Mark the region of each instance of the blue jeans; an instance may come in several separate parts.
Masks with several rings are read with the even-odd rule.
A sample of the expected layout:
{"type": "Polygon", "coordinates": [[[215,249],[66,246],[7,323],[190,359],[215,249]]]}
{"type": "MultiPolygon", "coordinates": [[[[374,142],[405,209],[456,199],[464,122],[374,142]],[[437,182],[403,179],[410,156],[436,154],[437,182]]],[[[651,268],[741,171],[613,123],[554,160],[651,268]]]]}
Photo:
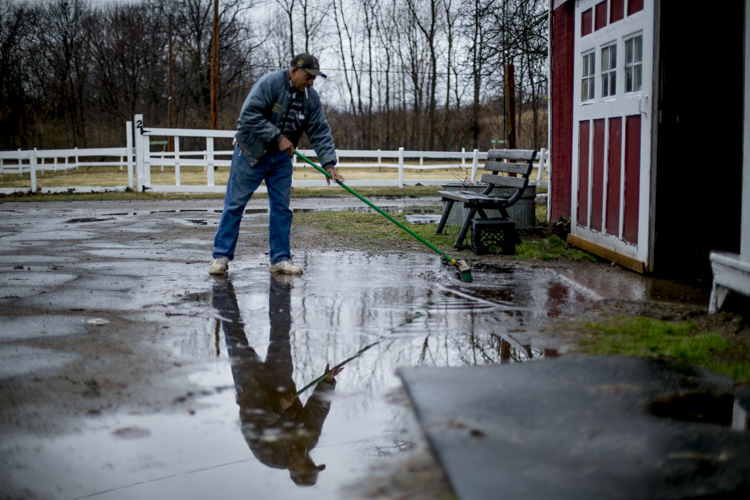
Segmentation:
{"type": "Polygon", "coordinates": [[[269,198],[270,208],[269,239],[271,264],[290,259],[290,231],[293,211],[289,209],[293,168],[290,156],[281,150],[268,155],[251,168],[236,146],[233,153],[231,168],[225,197],[224,208],[214,242],[213,258],[224,257],[233,261],[242,217],[247,203],[261,182],[265,180],[269,198]]]}

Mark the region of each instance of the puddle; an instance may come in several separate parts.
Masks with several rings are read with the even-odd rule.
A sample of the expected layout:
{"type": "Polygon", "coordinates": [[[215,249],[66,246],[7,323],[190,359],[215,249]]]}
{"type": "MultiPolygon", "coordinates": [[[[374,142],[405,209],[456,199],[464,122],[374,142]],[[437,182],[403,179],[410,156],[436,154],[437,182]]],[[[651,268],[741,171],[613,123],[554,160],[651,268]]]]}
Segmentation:
{"type": "Polygon", "coordinates": [[[386,449],[409,449],[414,443],[401,442],[389,416],[405,411],[383,403],[384,395],[400,386],[394,374],[398,366],[458,366],[521,362],[557,354],[529,340],[529,333],[549,316],[575,312],[590,304],[589,299],[549,271],[507,268],[496,274],[478,272],[474,284],[463,284],[450,267],[441,265],[440,258],[409,254],[400,258],[331,252],[299,254],[295,260],[306,273],[301,277],[269,277],[266,269],[238,269],[227,278],[215,278],[210,296],[190,296],[190,302],[211,302],[216,314],[203,330],[178,348],[182,355],[226,358],[229,364],[222,380],[233,388],[234,398],[227,398],[240,421],[235,435],[246,443],[254,475],[273,474],[275,487],[286,495],[324,498],[333,486],[349,485],[386,449]],[[338,461],[331,463],[331,451],[360,465],[335,468],[338,461]],[[324,378],[326,366],[344,368],[331,382],[324,378]],[[316,485],[303,491],[288,488],[300,485],[316,485]]]}
{"type": "Polygon", "coordinates": [[[436,224],[440,222],[441,217],[440,213],[435,215],[406,215],[406,221],[412,224],[436,224]]]}
{"type": "Polygon", "coordinates": [[[533,333],[551,317],[576,313],[592,304],[591,299],[550,270],[508,267],[495,272],[475,269],[472,283],[463,283],[453,268],[436,256],[413,253],[386,256],[333,251],[296,253],[294,262],[304,269],[303,277],[274,280],[260,263],[268,258],[261,254],[236,260],[227,278],[214,278],[197,269],[143,260],[136,266],[121,260],[88,264],[90,286],[110,275],[122,279],[135,272],[159,278],[136,291],[110,290],[56,298],[48,308],[65,307],[74,301],[77,307],[140,310],[140,315],[151,314],[169,328],[160,329],[177,362],[192,369],[193,394],[168,394],[162,412],[139,414],[104,412],[83,422],[78,433],[51,439],[15,436],[0,451],[13,449],[14,463],[9,480],[42,496],[114,498],[206,498],[218,491],[229,497],[251,494],[256,498],[346,499],[346,488],[367,481],[374,465],[405,458],[421,437],[404,434],[405,421],[413,416],[409,405],[389,402],[388,395],[402,388],[395,369],[412,366],[461,366],[523,362],[556,354],[537,342],[533,333]],[[343,366],[334,383],[321,379],[327,366],[343,366]],[[161,297],[150,314],[149,299],[161,297]],[[168,276],[182,279],[176,284],[166,283],[168,276]]]}
{"type": "Polygon", "coordinates": [[[649,411],[656,416],[682,421],[712,424],[730,427],[734,430],[746,431],[750,429],[748,425],[748,413],[740,404],[739,399],[730,394],[695,393],[680,396],[676,396],[655,401],[649,406],[649,411]]]}
{"type": "Polygon", "coordinates": [[[74,218],[63,222],[66,224],[89,223],[94,222],[101,222],[105,221],[114,220],[113,217],[104,218],[88,217],[86,218],[74,218]]]}
{"type": "Polygon", "coordinates": [[[38,337],[46,338],[51,337],[81,334],[86,332],[85,320],[79,317],[58,315],[42,315],[38,316],[28,316],[16,317],[0,316],[0,341],[4,341],[20,339],[32,339],[38,337]]]}

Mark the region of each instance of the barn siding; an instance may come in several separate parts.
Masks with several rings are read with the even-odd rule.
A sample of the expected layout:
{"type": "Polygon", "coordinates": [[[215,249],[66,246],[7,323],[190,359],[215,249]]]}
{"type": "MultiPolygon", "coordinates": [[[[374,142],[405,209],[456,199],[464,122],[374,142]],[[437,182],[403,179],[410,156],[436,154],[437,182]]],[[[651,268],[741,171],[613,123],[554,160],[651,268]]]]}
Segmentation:
{"type": "Polygon", "coordinates": [[[550,220],[555,220],[560,217],[570,217],[571,211],[573,132],[573,84],[575,25],[574,10],[574,2],[565,2],[553,11],[553,30],[552,37],[553,53],[551,85],[552,128],[551,147],[551,160],[552,164],[550,202],[550,220]]]}
{"type": "Polygon", "coordinates": [[[622,140],[622,118],[610,118],[609,123],[609,141],[607,191],[606,225],[605,229],[607,234],[619,236],[620,204],[621,166],[622,140]]]}
{"type": "Polygon", "coordinates": [[[589,188],[589,167],[590,121],[586,120],[579,122],[579,148],[578,183],[577,204],[578,208],[577,213],[577,223],[582,226],[588,227],[588,210],[589,188]]]}
{"type": "Polygon", "coordinates": [[[625,129],[625,199],[623,236],[624,240],[634,244],[638,244],[639,206],[640,176],[641,136],[641,115],[626,116],[625,129]]]}
{"type": "Polygon", "coordinates": [[[591,222],[590,226],[594,231],[602,232],[603,208],[603,204],[604,198],[603,194],[604,186],[604,173],[605,119],[593,120],[594,124],[592,191],[591,197],[592,201],[591,216],[591,222]]]}

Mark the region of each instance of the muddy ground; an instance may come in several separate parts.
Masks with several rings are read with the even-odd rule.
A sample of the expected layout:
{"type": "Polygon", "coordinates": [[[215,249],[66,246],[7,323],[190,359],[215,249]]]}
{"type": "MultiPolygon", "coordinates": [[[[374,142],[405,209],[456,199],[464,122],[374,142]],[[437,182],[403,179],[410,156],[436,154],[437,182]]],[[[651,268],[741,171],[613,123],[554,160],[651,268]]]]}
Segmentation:
{"type": "MultiPolygon", "coordinates": [[[[420,434],[394,371],[400,366],[517,362],[578,351],[582,322],[626,315],[675,320],[689,318],[701,327],[747,342],[750,332],[741,314],[706,315],[706,284],[681,284],[637,275],[605,262],[559,260],[526,262],[493,256],[476,257],[465,251],[459,255],[472,261],[475,283],[463,285],[454,269],[414,242],[401,239],[380,241],[346,232],[337,233],[315,218],[316,211],[360,207],[347,198],[294,200],[298,215],[292,236],[294,258],[306,271],[290,290],[296,371],[305,380],[313,379],[327,363],[342,360],[373,337],[390,341],[378,356],[358,361],[339,376],[340,395],[313,457],[329,464],[316,487],[300,490],[280,472],[255,463],[240,434],[229,358],[212,300],[218,282],[207,274],[213,237],[221,213],[221,200],[0,203],[0,442],[0,498],[132,498],[137,496],[200,497],[217,484],[228,497],[254,490],[256,498],[440,498],[452,495],[420,434]]],[[[229,274],[251,343],[264,346],[268,323],[267,200],[251,202],[229,274]]],[[[397,214],[415,206],[440,208],[438,198],[406,199],[373,200],[397,214]]]]}

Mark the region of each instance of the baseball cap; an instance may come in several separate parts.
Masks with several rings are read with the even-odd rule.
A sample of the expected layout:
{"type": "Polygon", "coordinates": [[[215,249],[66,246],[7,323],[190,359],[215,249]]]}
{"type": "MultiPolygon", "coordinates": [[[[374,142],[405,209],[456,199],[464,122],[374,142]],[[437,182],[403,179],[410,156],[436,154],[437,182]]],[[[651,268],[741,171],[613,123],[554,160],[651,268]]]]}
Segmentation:
{"type": "Polygon", "coordinates": [[[290,65],[291,67],[295,67],[304,70],[311,75],[316,76],[321,76],[324,78],[328,77],[320,71],[320,66],[317,58],[309,54],[305,53],[304,54],[300,54],[294,57],[290,65]]]}

